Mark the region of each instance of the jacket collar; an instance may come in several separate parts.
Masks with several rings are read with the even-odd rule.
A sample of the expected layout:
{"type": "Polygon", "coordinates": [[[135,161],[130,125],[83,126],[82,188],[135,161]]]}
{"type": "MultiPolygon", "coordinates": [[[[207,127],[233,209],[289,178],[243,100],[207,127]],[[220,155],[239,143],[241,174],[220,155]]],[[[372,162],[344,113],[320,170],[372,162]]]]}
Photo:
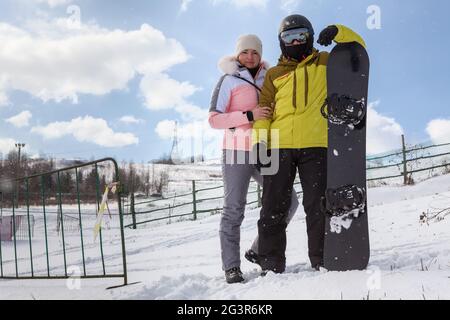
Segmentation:
{"type": "MultiPolygon", "coordinates": [[[[240,66],[237,60],[234,56],[225,56],[219,60],[218,66],[221,71],[225,74],[230,75],[234,75],[253,81],[253,78],[249,72],[245,67],[240,66]]],[[[257,75],[257,79],[256,80],[265,75],[265,71],[270,67],[268,63],[263,60],[260,65],[260,69],[257,75]]]]}
{"type": "Polygon", "coordinates": [[[294,59],[284,57],[286,56],[281,55],[279,59],[278,65],[281,66],[301,67],[313,61],[319,56],[319,51],[316,49],[314,47],[312,53],[303,60],[300,62],[294,59]]]}

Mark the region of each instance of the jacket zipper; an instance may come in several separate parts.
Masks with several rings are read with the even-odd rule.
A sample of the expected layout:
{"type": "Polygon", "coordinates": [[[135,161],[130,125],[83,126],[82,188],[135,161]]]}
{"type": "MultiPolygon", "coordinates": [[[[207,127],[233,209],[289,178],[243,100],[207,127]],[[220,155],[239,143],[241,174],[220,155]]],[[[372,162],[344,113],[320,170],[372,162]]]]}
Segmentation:
{"type": "Polygon", "coordinates": [[[305,79],[305,99],[304,97],[305,103],[305,110],[308,102],[308,90],[309,92],[308,81],[309,83],[307,68],[306,63],[304,67],[305,79]]]}
{"type": "MultiPolygon", "coordinates": [[[[306,65],[302,68],[304,68],[305,81],[304,96],[304,106],[305,110],[308,102],[308,94],[309,88],[308,84],[309,80],[309,77],[306,65]]],[[[297,81],[296,72],[294,71],[293,90],[293,105],[296,110],[297,108],[296,98],[297,92],[296,93],[297,86],[297,81]]]]}
{"type": "Polygon", "coordinates": [[[294,109],[297,109],[296,98],[296,87],[297,83],[296,70],[294,70],[294,74],[293,87],[293,103],[294,109]]]}
{"type": "MultiPolygon", "coordinates": [[[[308,102],[309,81],[309,77],[307,69],[307,65],[311,63],[313,61],[317,59],[315,58],[314,58],[309,61],[303,66],[304,70],[305,80],[305,88],[304,92],[305,96],[304,95],[305,108],[305,110],[308,102]]],[[[297,108],[297,103],[296,98],[297,92],[296,94],[297,83],[296,70],[294,70],[293,91],[293,105],[296,110],[297,108]]]]}

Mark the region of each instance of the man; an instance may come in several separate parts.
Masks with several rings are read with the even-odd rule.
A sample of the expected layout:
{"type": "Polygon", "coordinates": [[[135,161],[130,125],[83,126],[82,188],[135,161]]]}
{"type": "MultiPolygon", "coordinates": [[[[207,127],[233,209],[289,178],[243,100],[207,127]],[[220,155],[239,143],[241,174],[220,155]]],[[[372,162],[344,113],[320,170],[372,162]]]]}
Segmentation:
{"type": "MultiPolygon", "coordinates": [[[[308,253],[312,268],[318,270],[323,264],[323,253],[325,222],[325,217],[320,208],[320,200],[326,190],[327,120],[322,117],[320,109],[327,96],[326,77],[326,69],[329,52],[320,52],[313,47],[314,37],[313,27],[308,19],[300,15],[291,15],[282,20],[279,32],[279,40],[282,53],[277,66],[268,70],[263,86],[259,102],[260,106],[274,106],[272,119],[255,121],[253,135],[254,151],[262,154],[266,148],[277,149],[279,168],[278,172],[264,177],[262,209],[258,223],[259,243],[259,254],[258,261],[264,272],[270,271],[281,273],[285,271],[286,229],[286,216],[288,212],[293,184],[298,169],[303,192],[303,204],[306,215],[308,242],[308,253]],[[278,131],[279,141],[271,141],[272,131],[278,131]]],[[[340,43],[356,41],[365,46],[361,37],[345,26],[339,25],[330,25],[319,34],[318,44],[329,45],[334,41],[340,43]]]]}

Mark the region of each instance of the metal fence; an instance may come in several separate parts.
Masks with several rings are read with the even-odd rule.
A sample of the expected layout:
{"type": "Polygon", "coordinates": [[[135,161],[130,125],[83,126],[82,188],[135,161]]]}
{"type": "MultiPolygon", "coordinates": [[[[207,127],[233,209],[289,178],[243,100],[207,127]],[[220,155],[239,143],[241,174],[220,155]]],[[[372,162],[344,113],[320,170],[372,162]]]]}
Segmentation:
{"type": "MultiPolygon", "coordinates": [[[[199,187],[200,183],[207,185],[208,181],[192,180],[191,191],[169,197],[146,200],[136,200],[132,193],[129,199],[124,201],[124,211],[128,221],[125,227],[136,229],[138,226],[156,222],[164,222],[169,223],[186,220],[196,220],[201,216],[213,215],[222,212],[223,202],[223,182],[209,181],[218,185],[206,187],[199,187]]],[[[435,148],[449,147],[450,143],[425,146],[416,146],[407,148],[402,136],[402,148],[398,151],[381,156],[367,158],[367,173],[382,172],[377,176],[368,177],[367,181],[371,182],[396,178],[403,178],[403,183],[409,185],[412,181],[412,174],[442,168],[450,173],[450,152],[425,153],[421,152],[435,148]],[[448,161],[444,159],[442,164],[432,165],[427,163],[421,167],[420,165],[415,168],[412,164],[420,160],[439,158],[449,155],[448,161]],[[392,175],[387,169],[394,169],[392,175]]],[[[262,190],[256,182],[252,181],[250,187],[247,198],[247,207],[261,207],[262,190]]],[[[294,185],[298,195],[302,194],[300,183],[297,179],[294,185]]]]}
{"type": "MultiPolygon", "coordinates": [[[[222,212],[223,204],[223,184],[216,186],[201,188],[198,187],[199,182],[195,180],[191,180],[192,185],[191,192],[176,195],[162,199],[136,201],[135,197],[131,193],[129,202],[124,207],[125,216],[129,217],[129,223],[124,227],[135,229],[139,226],[153,222],[164,221],[171,223],[175,221],[192,220],[196,220],[201,217],[218,214],[222,212]]],[[[262,189],[253,179],[250,184],[250,189],[247,195],[247,201],[246,206],[252,208],[261,207],[262,189]]],[[[295,180],[294,188],[299,187],[301,182],[295,180]]],[[[296,195],[303,194],[301,190],[296,195]]]]}
{"type": "Polygon", "coordinates": [[[368,182],[396,178],[403,178],[403,184],[407,185],[413,182],[412,176],[416,173],[429,171],[430,172],[437,169],[443,169],[441,173],[450,172],[450,143],[439,144],[419,146],[415,146],[408,148],[406,146],[404,136],[402,136],[402,147],[400,150],[381,156],[367,158],[367,168],[368,174],[379,170],[383,173],[379,176],[371,177],[367,179],[368,182]],[[390,168],[392,174],[385,175],[390,168]],[[440,159],[440,163],[436,163],[435,159],[440,159]],[[433,152],[433,150],[437,150],[437,152],[433,152]]]}
{"type": "Polygon", "coordinates": [[[125,286],[127,282],[126,254],[118,167],[116,161],[110,157],[80,165],[12,180],[0,182],[0,207],[1,211],[0,230],[0,278],[5,279],[59,279],[74,276],[81,278],[123,278],[125,286]],[[63,174],[71,176],[72,185],[68,187],[60,182],[63,174]],[[31,187],[39,189],[39,194],[31,194],[31,187]],[[81,189],[91,191],[85,194],[80,193],[81,189]],[[63,187],[72,191],[63,193],[63,187]],[[112,214],[119,219],[111,219],[112,214]],[[10,235],[5,234],[9,227],[10,235]],[[70,198],[70,203],[64,200],[70,198]],[[115,245],[105,246],[106,243],[115,245]]]}

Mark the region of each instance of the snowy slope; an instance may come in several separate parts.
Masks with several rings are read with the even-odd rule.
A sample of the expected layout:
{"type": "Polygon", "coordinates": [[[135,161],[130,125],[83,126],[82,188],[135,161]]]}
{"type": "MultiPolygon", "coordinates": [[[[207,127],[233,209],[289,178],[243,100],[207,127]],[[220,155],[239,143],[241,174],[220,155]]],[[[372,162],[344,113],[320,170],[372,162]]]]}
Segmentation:
{"type": "MultiPolygon", "coordinates": [[[[370,267],[366,271],[334,272],[324,273],[313,271],[308,264],[305,219],[301,205],[288,230],[287,267],[286,273],[279,275],[270,273],[264,278],[259,276],[260,268],[242,259],[242,269],[247,280],[244,284],[229,285],[225,283],[221,269],[218,233],[219,216],[213,216],[194,222],[183,222],[167,225],[154,226],[146,229],[126,230],[126,238],[129,282],[142,282],[127,287],[104,291],[107,286],[120,284],[120,280],[82,280],[80,290],[68,290],[67,280],[0,280],[0,299],[205,299],[428,299],[450,299],[450,215],[440,222],[430,221],[429,225],[419,223],[419,216],[423,211],[450,208],[450,174],[425,181],[414,186],[402,187],[383,187],[369,189],[369,214],[371,249],[370,267]]],[[[259,213],[258,209],[248,212],[243,223],[241,240],[242,252],[249,246],[257,232],[256,224],[259,213]]],[[[117,241],[111,241],[107,250],[110,254],[107,258],[108,264],[120,270],[121,257],[116,253],[120,252],[117,241]]]]}

